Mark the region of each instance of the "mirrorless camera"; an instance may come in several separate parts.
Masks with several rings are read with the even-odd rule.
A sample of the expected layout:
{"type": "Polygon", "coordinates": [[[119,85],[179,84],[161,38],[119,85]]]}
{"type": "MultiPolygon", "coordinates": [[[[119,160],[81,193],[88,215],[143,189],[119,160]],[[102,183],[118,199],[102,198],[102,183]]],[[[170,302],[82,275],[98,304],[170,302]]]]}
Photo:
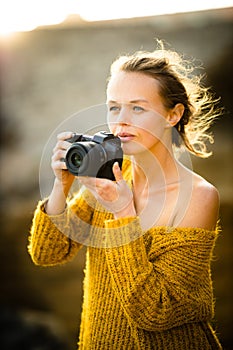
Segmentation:
{"type": "Polygon", "coordinates": [[[65,161],[67,168],[69,172],[76,176],[87,176],[91,177],[104,178],[112,180],[116,180],[112,171],[112,167],[115,162],[119,163],[120,169],[122,166],[123,156],[123,152],[121,147],[121,143],[120,139],[112,134],[105,131],[100,131],[92,136],[79,134],[75,134],[72,138],[66,140],[73,144],[67,150],[65,161]]]}

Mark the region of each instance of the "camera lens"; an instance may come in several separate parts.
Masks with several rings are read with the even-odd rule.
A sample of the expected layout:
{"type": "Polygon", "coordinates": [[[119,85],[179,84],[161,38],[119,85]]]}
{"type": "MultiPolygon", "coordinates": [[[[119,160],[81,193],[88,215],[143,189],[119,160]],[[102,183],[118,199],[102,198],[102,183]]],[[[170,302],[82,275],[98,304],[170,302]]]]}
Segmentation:
{"type": "Polygon", "coordinates": [[[72,174],[76,176],[85,175],[87,169],[89,165],[89,158],[90,158],[88,154],[90,148],[86,146],[86,142],[80,142],[78,143],[74,143],[68,150],[66,156],[66,162],[67,168],[72,174]]]}
{"type": "Polygon", "coordinates": [[[74,153],[73,155],[72,153],[71,160],[72,165],[76,167],[77,168],[79,168],[81,165],[83,161],[83,155],[79,153],[74,153]]]}

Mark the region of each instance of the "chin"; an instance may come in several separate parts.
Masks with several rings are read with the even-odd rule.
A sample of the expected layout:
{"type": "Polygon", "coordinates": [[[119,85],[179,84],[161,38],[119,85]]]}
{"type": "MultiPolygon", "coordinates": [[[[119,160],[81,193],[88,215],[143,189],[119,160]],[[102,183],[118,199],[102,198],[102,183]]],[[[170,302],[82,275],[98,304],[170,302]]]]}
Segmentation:
{"type": "Polygon", "coordinates": [[[122,143],[121,148],[122,146],[123,153],[126,155],[131,156],[139,154],[143,152],[145,152],[145,148],[141,146],[138,144],[126,143],[122,143]]]}

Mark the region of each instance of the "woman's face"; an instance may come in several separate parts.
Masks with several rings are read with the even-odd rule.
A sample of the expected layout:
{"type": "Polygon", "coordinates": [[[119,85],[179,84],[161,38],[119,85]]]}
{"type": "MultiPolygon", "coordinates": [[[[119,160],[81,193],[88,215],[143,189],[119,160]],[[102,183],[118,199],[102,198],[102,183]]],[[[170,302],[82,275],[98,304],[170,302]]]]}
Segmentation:
{"type": "Polygon", "coordinates": [[[107,92],[108,121],[111,132],[122,140],[122,147],[125,154],[132,155],[148,150],[153,152],[160,142],[165,142],[168,134],[168,124],[167,119],[169,111],[165,108],[159,93],[159,82],[153,78],[142,73],[121,71],[114,74],[111,78],[108,85],[107,92]]]}

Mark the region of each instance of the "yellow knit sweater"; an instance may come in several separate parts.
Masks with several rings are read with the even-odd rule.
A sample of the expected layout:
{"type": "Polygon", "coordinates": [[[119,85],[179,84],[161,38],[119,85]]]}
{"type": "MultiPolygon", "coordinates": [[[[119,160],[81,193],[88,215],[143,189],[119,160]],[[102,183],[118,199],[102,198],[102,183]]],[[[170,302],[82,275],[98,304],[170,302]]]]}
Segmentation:
{"type": "MultiPolygon", "coordinates": [[[[80,236],[82,241],[88,235],[94,235],[99,240],[104,238],[104,245],[95,244],[87,248],[84,288],[84,296],[79,343],[79,349],[90,350],[152,349],[161,350],[198,350],[221,349],[219,342],[210,324],[213,314],[213,298],[210,265],[213,249],[218,232],[195,228],[180,228],[154,227],[145,232],[142,231],[139,217],[134,217],[114,220],[112,214],[93,206],[93,198],[86,193],[74,199],[64,214],[53,217],[48,216],[43,209],[43,202],[39,204],[34,217],[30,237],[29,252],[35,264],[49,266],[67,262],[75,255],[82,246],[78,241],[80,236]],[[79,224],[73,222],[73,216],[69,214],[71,210],[79,224]]],[[[127,166],[124,170],[124,174],[129,180],[130,172],[127,166]]]]}

